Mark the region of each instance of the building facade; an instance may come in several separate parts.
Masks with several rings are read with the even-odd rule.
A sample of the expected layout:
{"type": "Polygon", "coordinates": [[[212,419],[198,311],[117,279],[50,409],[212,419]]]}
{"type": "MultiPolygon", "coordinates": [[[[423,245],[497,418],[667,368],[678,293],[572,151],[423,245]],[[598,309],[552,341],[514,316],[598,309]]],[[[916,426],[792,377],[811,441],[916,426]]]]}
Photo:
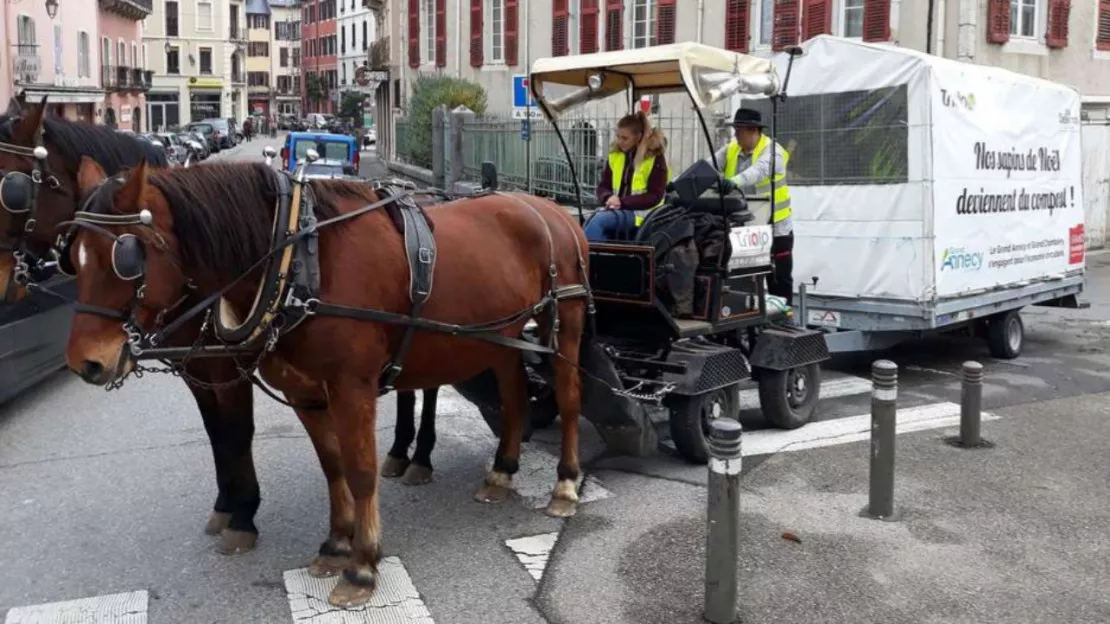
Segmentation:
{"type": "Polygon", "coordinates": [[[273,90],[272,112],[278,115],[301,116],[301,17],[300,0],[270,0],[271,17],[273,34],[271,42],[271,83],[273,90]]]}
{"type": "Polygon", "coordinates": [[[337,24],[339,46],[338,55],[339,77],[339,87],[341,92],[356,86],[355,73],[357,69],[367,63],[367,56],[370,46],[376,37],[376,26],[375,19],[370,9],[362,4],[362,0],[339,0],[339,13],[337,24]]]}
{"type": "Polygon", "coordinates": [[[49,95],[49,113],[87,122],[102,122],[105,98],[102,87],[98,38],[98,4],[94,2],[76,3],[61,11],[58,0],[26,0],[22,2],[4,2],[7,47],[9,54],[11,95],[22,92],[33,102],[49,95]]]}
{"type": "Polygon", "coordinates": [[[106,99],[102,108],[101,120],[105,124],[138,132],[147,130],[145,93],[151,88],[153,72],[146,68],[145,49],[142,45],[143,37],[143,20],[153,12],[152,0],[99,0],[99,33],[101,64],[100,77],[106,99]]]}
{"type": "Polygon", "coordinates": [[[337,31],[338,3],[343,0],[305,0],[302,4],[302,36],[301,45],[302,67],[304,78],[302,82],[302,110],[306,113],[317,112],[335,114],[339,96],[338,87],[337,54],[338,50],[337,31]]]}
{"type": "Polygon", "coordinates": [[[247,55],[246,62],[248,93],[248,114],[269,117],[271,106],[272,88],[271,75],[271,12],[268,0],[246,0],[245,11],[247,23],[247,55]]]}
{"type": "Polygon", "coordinates": [[[148,67],[153,73],[152,87],[147,96],[147,116],[151,129],[176,127],[207,118],[230,118],[240,125],[247,112],[246,76],[247,30],[243,4],[238,0],[154,0],[153,13],[147,18],[143,36],[148,67]]]}

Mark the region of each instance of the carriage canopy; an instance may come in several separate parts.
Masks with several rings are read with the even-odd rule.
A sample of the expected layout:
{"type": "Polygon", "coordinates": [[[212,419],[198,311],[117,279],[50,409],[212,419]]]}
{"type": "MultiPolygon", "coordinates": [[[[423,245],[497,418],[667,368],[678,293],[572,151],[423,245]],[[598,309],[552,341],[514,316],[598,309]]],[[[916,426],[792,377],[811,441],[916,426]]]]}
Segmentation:
{"type": "Polygon", "coordinates": [[[680,92],[687,92],[700,109],[738,93],[773,95],[778,92],[780,81],[774,66],[770,60],[728,51],[698,43],[688,42],[646,48],[539,59],[533,64],[530,82],[532,92],[547,118],[553,120],[570,108],[590,101],[603,99],[630,90],[634,96],[680,92]]]}

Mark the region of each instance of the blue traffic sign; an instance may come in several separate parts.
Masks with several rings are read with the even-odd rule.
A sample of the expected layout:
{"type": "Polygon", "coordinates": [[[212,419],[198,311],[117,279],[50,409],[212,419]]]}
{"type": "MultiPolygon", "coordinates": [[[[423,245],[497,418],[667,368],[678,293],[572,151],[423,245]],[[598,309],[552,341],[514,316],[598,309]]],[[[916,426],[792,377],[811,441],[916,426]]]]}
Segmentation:
{"type": "Polygon", "coordinates": [[[513,75],[513,108],[537,107],[536,103],[530,92],[528,79],[528,75],[513,75]]]}

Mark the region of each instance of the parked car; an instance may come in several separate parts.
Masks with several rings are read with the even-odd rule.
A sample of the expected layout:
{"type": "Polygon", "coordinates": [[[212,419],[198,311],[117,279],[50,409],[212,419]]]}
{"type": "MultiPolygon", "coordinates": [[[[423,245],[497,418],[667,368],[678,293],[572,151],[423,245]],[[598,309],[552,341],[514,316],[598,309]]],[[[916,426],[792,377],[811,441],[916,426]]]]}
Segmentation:
{"type": "Polygon", "coordinates": [[[319,156],[321,161],[343,161],[356,176],[360,165],[360,148],[355,139],[349,135],[332,134],[320,132],[292,132],[287,135],[285,142],[280,152],[283,170],[293,171],[309,149],[315,149],[319,156]]]}
{"type": "Polygon", "coordinates": [[[357,167],[343,159],[332,159],[322,158],[305,166],[305,177],[311,179],[336,179],[353,178],[357,177],[357,167]]]}
{"type": "Polygon", "coordinates": [[[193,161],[198,162],[206,159],[210,153],[207,143],[202,135],[194,133],[178,133],[177,135],[180,141],[193,152],[193,161]]]}
{"type": "Polygon", "coordinates": [[[221,150],[223,141],[215,125],[207,122],[195,122],[190,124],[186,127],[187,131],[200,133],[204,138],[211,153],[217,153],[221,150]]]}
{"type": "MultiPolygon", "coordinates": [[[[6,402],[25,390],[37,384],[65,366],[64,354],[74,311],[73,303],[35,291],[16,304],[0,304],[0,403],[6,402]]],[[[58,274],[44,285],[68,298],[76,299],[76,279],[58,274]]]]}
{"type": "Polygon", "coordinates": [[[199,123],[210,124],[214,129],[214,135],[221,149],[225,149],[233,147],[238,143],[236,136],[238,132],[232,124],[232,120],[224,118],[210,118],[208,119],[202,119],[199,123]]]}

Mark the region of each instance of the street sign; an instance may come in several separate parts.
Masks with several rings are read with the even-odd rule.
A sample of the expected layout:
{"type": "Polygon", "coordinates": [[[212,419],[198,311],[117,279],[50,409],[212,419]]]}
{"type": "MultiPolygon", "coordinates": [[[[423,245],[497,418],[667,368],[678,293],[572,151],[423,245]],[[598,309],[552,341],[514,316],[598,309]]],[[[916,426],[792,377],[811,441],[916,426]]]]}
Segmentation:
{"type": "Polygon", "coordinates": [[[523,119],[521,126],[521,140],[526,141],[530,141],[530,129],[531,123],[529,119],[523,119]]]}
{"type": "Polygon", "coordinates": [[[541,110],[537,107],[529,109],[523,108],[514,108],[512,111],[512,119],[523,119],[542,120],[543,116],[541,110]]]}
{"type": "Polygon", "coordinates": [[[536,104],[530,93],[528,79],[528,75],[513,75],[513,108],[536,108],[536,104]]]}

